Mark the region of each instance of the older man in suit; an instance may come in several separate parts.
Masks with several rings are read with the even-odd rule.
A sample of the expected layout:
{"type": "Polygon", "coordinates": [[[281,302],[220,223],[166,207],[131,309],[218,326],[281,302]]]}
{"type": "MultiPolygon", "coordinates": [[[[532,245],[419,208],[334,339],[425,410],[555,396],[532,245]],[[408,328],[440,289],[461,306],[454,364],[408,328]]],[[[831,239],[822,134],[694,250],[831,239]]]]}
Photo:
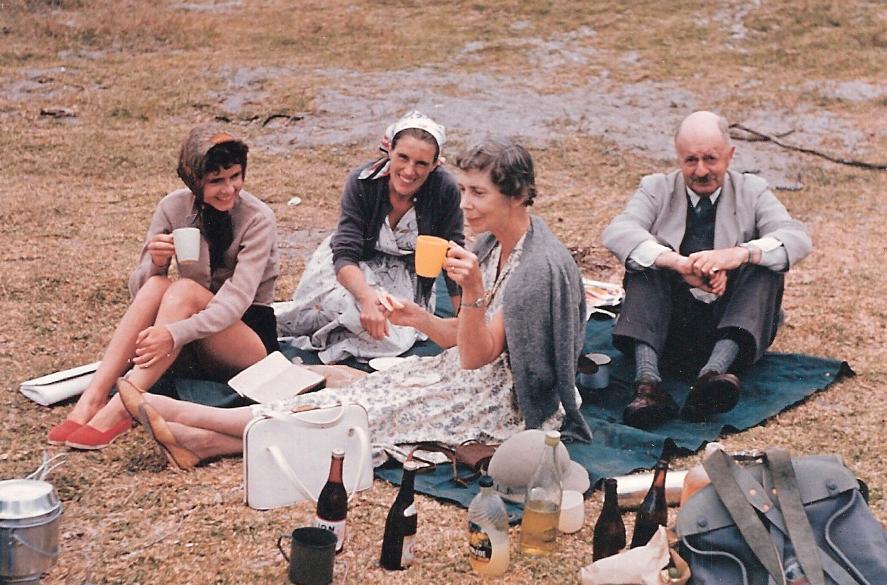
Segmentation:
{"type": "Polygon", "coordinates": [[[680,170],[645,176],[624,210],[603,232],[604,244],[626,265],[626,298],[614,329],[614,345],[624,352],[633,353],[637,362],[635,394],[623,414],[625,424],[647,429],[679,414],[675,401],[660,386],[659,364],[689,378],[696,377],[679,415],[695,422],[732,409],[739,399],[740,383],[735,373],[758,360],[773,341],[780,318],[785,271],[806,256],[813,246],[802,224],[792,219],[761,178],[728,170],[735,150],[730,141],[726,120],[712,112],[698,111],[683,119],[674,138],[680,170]]]}

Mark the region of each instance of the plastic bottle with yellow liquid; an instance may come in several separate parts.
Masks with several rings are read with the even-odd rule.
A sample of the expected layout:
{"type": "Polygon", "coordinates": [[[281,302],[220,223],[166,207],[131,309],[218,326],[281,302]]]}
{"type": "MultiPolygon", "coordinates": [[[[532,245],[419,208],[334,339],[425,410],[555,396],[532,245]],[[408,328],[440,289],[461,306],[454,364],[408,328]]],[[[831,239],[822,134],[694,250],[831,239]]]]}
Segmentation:
{"type": "Polygon", "coordinates": [[[469,561],[473,570],[482,576],[494,576],[503,574],[509,565],[508,516],[503,500],[493,490],[493,479],[485,474],[479,481],[480,493],[472,499],[468,509],[469,551],[469,561]]]}
{"type": "Polygon", "coordinates": [[[560,442],[560,433],[556,431],[548,431],[545,435],[545,444],[540,461],[528,485],[521,526],[520,549],[522,553],[536,556],[549,554],[555,549],[562,496],[560,470],[556,461],[557,448],[560,442]]]}

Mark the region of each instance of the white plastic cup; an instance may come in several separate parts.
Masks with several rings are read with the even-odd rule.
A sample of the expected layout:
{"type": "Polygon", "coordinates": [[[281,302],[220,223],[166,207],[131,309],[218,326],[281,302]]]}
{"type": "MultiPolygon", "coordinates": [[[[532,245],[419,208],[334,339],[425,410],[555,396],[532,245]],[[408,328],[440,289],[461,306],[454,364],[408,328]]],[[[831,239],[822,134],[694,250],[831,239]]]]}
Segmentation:
{"type": "Polygon", "coordinates": [[[561,508],[558,525],[558,530],[563,533],[573,533],[578,531],[583,527],[585,518],[584,499],[583,494],[577,491],[571,490],[564,490],[562,496],[561,508]]]}
{"type": "Polygon", "coordinates": [[[179,264],[185,264],[195,262],[199,259],[200,249],[200,232],[198,228],[194,227],[176,228],[173,232],[176,259],[179,264]]]}

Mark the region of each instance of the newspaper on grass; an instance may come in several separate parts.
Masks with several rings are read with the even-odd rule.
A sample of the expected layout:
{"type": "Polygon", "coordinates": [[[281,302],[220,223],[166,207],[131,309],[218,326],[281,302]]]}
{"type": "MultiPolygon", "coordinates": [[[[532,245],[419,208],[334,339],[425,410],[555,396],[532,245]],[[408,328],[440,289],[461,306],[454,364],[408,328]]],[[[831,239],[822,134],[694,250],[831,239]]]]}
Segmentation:
{"type": "Polygon", "coordinates": [[[85,390],[101,362],[96,362],[57,372],[23,382],[20,386],[20,392],[29,399],[43,406],[49,406],[81,394],[85,390]]]}
{"type": "Polygon", "coordinates": [[[289,398],[293,396],[321,388],[325,385],[325,377],[305,367],[292,363],[280,352],[276,351],[239,373],[228,381],[228,385],[241,395],[263,404],[289,398]]]}

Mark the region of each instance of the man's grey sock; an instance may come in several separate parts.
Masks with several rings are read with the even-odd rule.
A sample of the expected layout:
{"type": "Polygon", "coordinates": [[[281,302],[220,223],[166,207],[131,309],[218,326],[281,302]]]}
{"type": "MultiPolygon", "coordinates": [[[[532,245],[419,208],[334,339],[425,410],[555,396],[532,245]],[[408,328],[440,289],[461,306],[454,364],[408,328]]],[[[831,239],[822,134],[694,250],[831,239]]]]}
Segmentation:
{"type": "Polygon", "coordinates": [[[738,344],[732,339],[726,338],[720,340],[716,343],[710,356],[707,362],[700,371],[699,375],[709,372],[715,372],[719,374],[726,373],[735,360],[738,354],[739,348],[738,344]]]}
{"type": "Polygon", "coordinates": [[[658,356],[654,348],[642,342],[636,342],[635,349],[636,371],[636,382],[641,383],[653,384],[662,382],[658,366],[658,356]]]}

